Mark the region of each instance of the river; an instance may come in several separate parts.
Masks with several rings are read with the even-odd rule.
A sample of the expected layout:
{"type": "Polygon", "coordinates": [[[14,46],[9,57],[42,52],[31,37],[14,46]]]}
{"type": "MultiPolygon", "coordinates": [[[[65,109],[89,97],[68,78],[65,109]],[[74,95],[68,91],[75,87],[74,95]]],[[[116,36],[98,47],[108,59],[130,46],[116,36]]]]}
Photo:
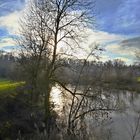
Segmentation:
{"type": "MultiPolygon", "coordinates": [[[[105,100],[110,100],[108,101],[112,104],[116,104],[117,103],[121,109],[122,110],[115,111],[111,111],[109,114],[109,119],[106,119],[105,123],[101,126],[97,127],[96,125],[96,121],[94,119],[90,120],[89,119],[87,120],[88,126],[88,131],[94,131],[96,134],[97,139],[102,140],[140,140],[140,94],[134,92],[118,90],[111,90],[107,91],[104,91],[102,95],[102,99],[105,100]],[[96,129],[96,133],[95,131],[96,129]]],[[[57,111],[60,110],[62,110],[64,102],[63,96],[62,95],[62,91],[58,88],[53,88],[52,91],[52,100],[54,103],[57,111]]],[[[70,100],[70,98],[66,99],[64,100],[70,100]]]]}

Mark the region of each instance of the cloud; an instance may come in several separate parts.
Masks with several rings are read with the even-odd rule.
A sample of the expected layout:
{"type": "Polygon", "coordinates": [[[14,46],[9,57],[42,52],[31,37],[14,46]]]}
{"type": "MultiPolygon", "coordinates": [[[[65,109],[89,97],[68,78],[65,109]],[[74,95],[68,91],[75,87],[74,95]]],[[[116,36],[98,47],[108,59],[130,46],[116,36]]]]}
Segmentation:
{"type": "Polygon", "coordinates": [[[119,44],[123,47],[126,47],[131,48],[132,47],[134,49],[140,49],[140,37],[134,37],[136,38],[132,38],[125,40],[124,40],[119,44]]]}
{"type": "Polygon", "coordinates": [[[13,36],[16,35],[19,29],[19,22],[18,24],[19,19],[22,15],[22,9],[24,0],[13,0],[11,3],[11,0],[2,0],[4,1],[0,2],[0,13],[4,13],[2,14],[0,14],[0,38],[1,36],[0,43],[0,49],[9,50],[11,49],[11,51],[14,46],[15,48],[15,43],[13,39],[13,36]],[[12,11],[11,12],[11,13],[8,12],[12,11]]]}
{"type": "Polygon", "coordinates": [[[109,60],[114,61],[112,60],[118,59],[123,61],[127,64],[132,64],[133,63],[133,59],[132,55],[133,55],[135,54],[130,55],[132,54],[128,55],[129,52],[126,50],[122,52],[122,48],[121,50],[120,47],[116,45],[114,48],[114,45],[112,49],[111,47],[107,49],[107,50],[100,54],[100,58],[99,61],[105,62],[109,60]]]}
{"type": "Polygon", "coordinates": [[[114,42],[116,42],[124,40],[126,37],[127,36],[118,35],[114,34],[101,31],[97,31],[96,29],[96,31],[88,28],[86,28],[84,32],[85,36],[86,34],[87,36],[84,40],[83,42],[82,40],[81,46],[88,48],[90,45],[91,49],[93,45],[94,46],[96,44],[97,44],[101,47],[107,46],[106,45],[106,44],[114,42]]]}
{"type": "Polygon", "coordinates": [[[106,43],[110,42],[123,40],[125,37],[126,36],[118,35],[111,33],[100,31],[96,31],[89,29],[88,28],[87,32],[89,35],[88,39],[89,41],[93,41],[98,43],[102,43],[100,44],[105,43],[106,43]]]}
{"type": "Polygon", "coordinates": [[[5,28],[10,32],[8,33],[15,34],[16,34],[17,30],[18,32],[19,26],[19,22],[18,24],[19,19],[21,16],[21,12],[17,11],[14,12],[6,16],[4,16],[0,17],[0,26],[5,28]]]}
{"type": "Polygon", "coordinates": [[[140,37],[136,37],[134,38],[126,39],[118,43],[110,44],[106,46],[107,52],[108,50],[111,54],[112,53],[124,56],[129,56],[131,59],[131,57],[135,57],[136,53],[136,51],[140,51],[140,37]]]}
{"type": "MultiPolygon", "coordinates": [[[[107,44],[113,44],[115,42],[116,45],[117,43],[122,41],[126,39],[126,36],[119,35],[108,33],[106,32],[89,29],[88,28],[84,30],[84,35],[87,36],[86,38],[82,40],[80,44],[81,48],[84,48],[81,50],[79,50],[74,53],[74,55],[81,59],[83,59],[91,53],[91,52],[95,46],[96,45],[97,45],[102,48],[106,48],[106,46],[111,46],[107,44]]],[[[114,59],[114,56],[119,57],[118,55],[112,53],[110,54],[114,54],[112,55],[111,56],[107,49],[106,51],[95,51],[96,56],[99,56],[99,61],[100,61],[104,62],[109,60],[114,59]]],[[[96,57],[92,56],[88,59],[91,60],[95,60],[95,58],[96,57]]],[[[108,50],[111,52],[111,50],[111,49],[108,50]]],[[[113,47],[113,50],[112,51],[114,51],[115,52],[113,47]]],[[[118,48],[118,47],[119,46],[115,47],[118,48]]],[[[123,61],[125,59],[124,57],[123,61]]],[[[75,49],[76,51],[76,48],[75,49]]]]}
{"type": "Polygon", "coordinates": [[[130,57],[135,55],[135,52],[133,48],[123,48],[121,45],[117,44],[111,44],[106,46],[106,50],[111,53],[112,53],[125,56],[130,56],[130,57]]]}
{"type": "MultiPolygon", "coordinates": [[[[85,38],[82,39],[80,43],[80,48],[74,48],[74,52],[69,51],[69,49],[65,49],[67,50],[63,49],[68,47],[63,47],[66,45],[64,44],[59,43],[61,44],[59,44],[60,46],[60,50],[65,52],[65,51],[69,53],[69,52],[72,53],[72,54],[80,59],[85,59],[91,52],[95,46],[95,45],[99,45],[99,47],[103,48],[108,44],[114,42],[123,41],[126,37],[127,36],[118,35],[96,30],[97,31],[87,28],[86,28],[82,34],[83,35],[84,33],[85,37],[85,38]]],[[[99,51],[94,51],[97,57],[98,55],[99,57],[99,61],[103,61],[104,62],[109,60],[112,59],[112,56],[108,56],[110,55],[106,53],[106,50],[105,52],[99,51]]],[[[90,56],[89,60],[95,60],[95,57],[94,56],[90,56]]]]}
{"type": "Polygon", "coordinates": [[[11,38],[4,38],[0,40],[0,49],[6,47],[10,47],[8,46],[13,47],[15,46],[15,43],[13,39],[11,38]]]}

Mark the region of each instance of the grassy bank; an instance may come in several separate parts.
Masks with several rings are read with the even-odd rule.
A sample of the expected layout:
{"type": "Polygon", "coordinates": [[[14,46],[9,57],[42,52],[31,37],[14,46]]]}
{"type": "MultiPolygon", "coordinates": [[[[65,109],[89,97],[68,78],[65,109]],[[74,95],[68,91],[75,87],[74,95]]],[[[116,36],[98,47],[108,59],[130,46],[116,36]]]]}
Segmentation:
{"type": "Polygon", "coordinates": [[[0,79],[0,93],[3,92],[9,92],[7,91],[11,92],[9,91],[14,91],[16,88],[25,84],[25,82],[16,82],[5,79],[0,79]]]}

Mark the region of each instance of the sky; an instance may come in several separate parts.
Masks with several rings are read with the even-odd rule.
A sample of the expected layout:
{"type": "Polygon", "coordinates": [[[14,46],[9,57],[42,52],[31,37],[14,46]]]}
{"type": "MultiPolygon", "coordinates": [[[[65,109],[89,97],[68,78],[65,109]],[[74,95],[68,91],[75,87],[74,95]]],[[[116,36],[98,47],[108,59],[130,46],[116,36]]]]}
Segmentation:
{"type": "MultiPolygon", "coordinates": [[[[88,30],[89,34],[87,41],[88,42],[87,46],[94,42],[95,42],[101,45],[105,50],[102,54],[101,59],[102,61],[106,61],[110,59],[120,59],[124,61],[129,64],[133,63],[133,61],[135,58],[135,52],[140,51],[140,5],[140,0],[96,0],[95,5],[93,8],[94,12],[95,10],[96,28],[94,29],[90,29],[88,30]]],[[[13,47],[14,49],[15,45],[13,39],[16,35],[18,31],[19,27],[18,20],[20,19],[18,18],[22,16],[22,10],[24,9],[25,5],[25,0],[0,0],[0,49],[10,51],[13,47]]]]}

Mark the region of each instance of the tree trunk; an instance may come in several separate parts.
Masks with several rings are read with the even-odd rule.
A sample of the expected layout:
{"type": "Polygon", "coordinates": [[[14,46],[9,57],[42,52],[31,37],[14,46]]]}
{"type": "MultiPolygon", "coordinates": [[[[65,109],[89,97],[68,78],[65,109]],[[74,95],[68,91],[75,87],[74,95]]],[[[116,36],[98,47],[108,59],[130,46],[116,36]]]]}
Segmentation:
{"type": "Polygon", "coordinates": [[[46,84],[45,98],[44,104],[45,112],[45,125],[48,135],[50,133],[51,123],[51,109],[50,98],[51,88],[50,83],[48,80],[46,84]]]}

